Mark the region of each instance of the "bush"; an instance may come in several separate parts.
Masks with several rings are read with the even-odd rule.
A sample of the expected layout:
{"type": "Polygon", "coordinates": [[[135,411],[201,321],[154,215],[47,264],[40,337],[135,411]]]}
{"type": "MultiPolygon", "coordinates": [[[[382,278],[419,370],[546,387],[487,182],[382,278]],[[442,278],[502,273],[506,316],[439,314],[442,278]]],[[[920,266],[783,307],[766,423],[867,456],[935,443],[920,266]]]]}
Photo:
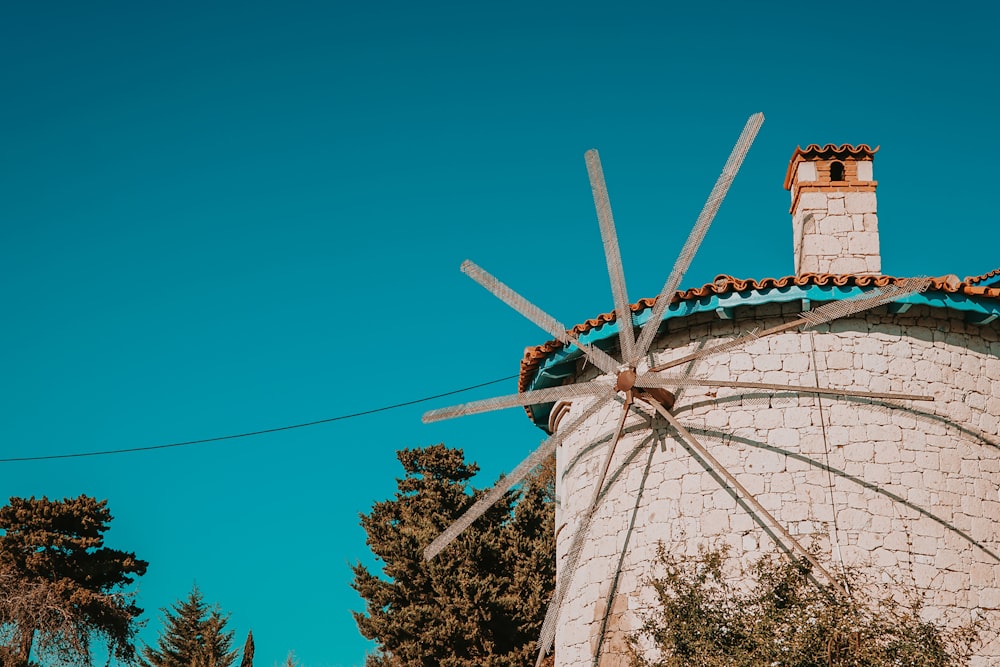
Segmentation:
{"type": "Polygon", "coordinates": [[[885,589],[859,585],[857,575],[849,575],[841,582],[853,595],[847,598],[812,577],[808,563],[784,559],[773,553],[752,564],[753,587],[739,586],[723,575],[727,549],[701,549],[695,557],[668,554],[661,544],[658,560],[664,574],[651,580],[660,605],[647,618],[641,630],[630,639],[633,667],[678,667],[685,665],[741,667],[883,667],[894,666],[949,667],[967,664],[979,639],[980,623],[973,621],[954,630],[921,618],[919,596],[911,593],[908,603],[901,603],[885,589]],[[648,657],[651,643],[658,657],[648,657]]]}

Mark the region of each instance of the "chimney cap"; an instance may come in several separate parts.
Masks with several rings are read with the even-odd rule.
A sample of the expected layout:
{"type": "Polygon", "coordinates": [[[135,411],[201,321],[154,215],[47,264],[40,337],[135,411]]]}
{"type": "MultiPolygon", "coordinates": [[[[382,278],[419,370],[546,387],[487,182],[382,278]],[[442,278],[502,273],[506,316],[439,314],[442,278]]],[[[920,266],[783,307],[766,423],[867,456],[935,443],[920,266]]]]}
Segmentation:
{"type": "Polygon", "coordinates": [[[784,183],[784,189],[790,190],[798,162],[810,160],[848,159],[859,160],[872,160],[875,153],[879,150],[880,146],[873,148],[866,144],[860,144],[856,146],[851,144],[835,144],[829,143],[823,146],[816,144],[810,144],[805,148],[797,147],[790,159],[784,183]]]}

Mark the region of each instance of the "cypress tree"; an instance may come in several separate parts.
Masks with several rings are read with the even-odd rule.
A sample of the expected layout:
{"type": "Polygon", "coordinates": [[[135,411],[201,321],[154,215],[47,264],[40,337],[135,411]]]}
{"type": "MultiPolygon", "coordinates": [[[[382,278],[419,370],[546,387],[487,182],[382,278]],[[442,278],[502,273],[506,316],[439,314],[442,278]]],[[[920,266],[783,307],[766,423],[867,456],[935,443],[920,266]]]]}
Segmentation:
{"type": "Polygon", "coordinates": [[[252,630],[248,632],[246,641],[244,645],[240,667],[253,667],[253,661],[255,648],[253,639],[252,630]]]}

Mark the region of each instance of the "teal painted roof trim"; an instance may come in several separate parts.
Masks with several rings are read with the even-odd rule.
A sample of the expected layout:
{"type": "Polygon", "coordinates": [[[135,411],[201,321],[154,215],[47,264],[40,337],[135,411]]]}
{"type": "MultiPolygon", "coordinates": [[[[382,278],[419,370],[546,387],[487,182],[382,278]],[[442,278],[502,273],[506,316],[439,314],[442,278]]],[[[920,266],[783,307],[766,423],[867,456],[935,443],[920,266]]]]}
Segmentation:
{"type": "MultiPolygon", "coordinates": [[[[824,285],[796,286],[787,286],[708,295],[671,304],[662,317],[663,321],[685,317],[702,312],[725,314],[740,306],[759,306],[767,304],[808,301],[814,304],[851,298],[876,289],[871,287],[824,285]]],[[[964,312],[971,322],[988,323],[1000,317],[1000,301],[996,300],[940,291],[908,295],[893,302],[896,306],[904,304],[921,305],[964,312]]],[[[554,352],[540,367],[529,388],[533,390],[557,386],[567,377],[575,373],[575,363],[583,354],[574,346],[554,352]]],[[[590,330],[579,337],[583,344],[594,344],[605,349],[617,343],[618,322],[609,322],[590,330]]],[[[532,419],[542,430],[547,430],[548,417],[553,404],[531,406],[532,419]]],[[[632,316],[635,326],[642,326],[650,317],[652,309],[646,309],[632,316]]]]}

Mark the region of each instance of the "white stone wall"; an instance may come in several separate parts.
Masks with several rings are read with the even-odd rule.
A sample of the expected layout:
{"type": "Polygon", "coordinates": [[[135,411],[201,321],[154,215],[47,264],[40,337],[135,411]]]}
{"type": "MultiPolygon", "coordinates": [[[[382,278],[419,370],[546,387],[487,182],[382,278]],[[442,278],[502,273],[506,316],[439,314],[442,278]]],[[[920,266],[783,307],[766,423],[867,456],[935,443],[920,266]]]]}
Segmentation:
{"type": "MultiPolygon", "coordinates": [[[[731,389],[687,388],[680,395],[674,413],[794,536],[820,547],[825,567],[837,569],[837,550],[848,565],[858,565],[875,579],[914,585],[924,593],[927,613],[957,624],[974,612],[1000,619],[1000,563],[985,550],[1000,555],[1000,328],[965,324],[959,315],[940,309],[914,307],[903,315],[887,315],[883,307],[861,319],[842,320],[809,334],[791,332],[762,339],[738,351],[707,358],[697,363],[693,377],[815,386],[813,348],[821,386],[933,395],[936,402],[909,404],[942,417],[929,417],[906,409],[885,409],[829,397],[821,398],[828,438],[824,444],[819,404],[814,396],[731,389]],[[822,466],[829,457],[834,483],[822,466]]],[[[638,628],[652,597],[645,580],[651,575],[658,543],[694,554],[698,545],[729,544],[737,566],[773,549],[773,542],[745,509],[670,435],[657,447],[641,441],[650,434],[650,424],[635,416],[627,424],[635,429],[619,443],[611,468],[614,486],[596,513],[560,617],[556,640],[557,666],[591,666],[614,573],[628,541],[600,665],[625,665],[624,637],[638,628]]],[[[615,403],[562,443],[558,453],[560,503],[557,515],[559,574],[564,574],[568,548],[588,505],[607,449],[606,440],[622,408],[615,403]]],[[[721,321],[705,313],[669,323],[672,330],[657,342],[656,361],[667,361],[718,337],[727,338],[751,328],[772,326],[797,313],[792,304],[757,307],[755,320],[746,319],[749,308],[737,309],[735,321],[721,321]]],[[[1000,665],[1000,641],[993,637],[973,665],[1000,665]]],[[[571,409],[577,415],[586,405],[580,400],[571,409]]]]}
{"type": "MultiPolygon", "coordinates": [[[[881,273],[881,261],[878,228],[876,192],[851,192],[830,187],[818,192],[806,190],[799,193],[796,208],[792,212],[795,273],[876,274],[881,273]]],[[[859,162],[858,165],[870,165],[870,162],[859,162]]]]}

